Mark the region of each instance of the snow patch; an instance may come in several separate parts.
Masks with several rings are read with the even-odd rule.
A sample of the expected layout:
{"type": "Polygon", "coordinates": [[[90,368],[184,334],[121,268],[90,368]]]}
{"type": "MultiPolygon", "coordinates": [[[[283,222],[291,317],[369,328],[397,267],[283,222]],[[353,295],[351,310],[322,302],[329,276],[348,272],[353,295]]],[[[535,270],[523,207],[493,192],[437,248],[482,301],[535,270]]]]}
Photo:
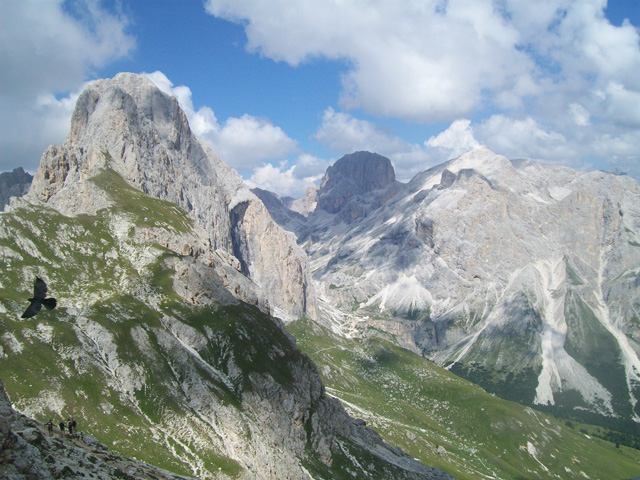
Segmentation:
{"type": "Polygon", "coordinates": [[[536,293],[542,304],[542,320],[544,325],[541,340],[542,369],[539,375],[534,403],[551,405],[555,405],[554,392],[573,390],[577,391],[587,403],[595,408],[604,415],[613,414],[612,399],[611,393],[579,363],[567,353],[564,347],[567,331],[567,326],[564,314],[565,292],[562,287],[566,278],[566,265],[562,257],[552,261],[540,261],[533,265],[538,275],[539,283],[536,293]]]}
{"type": "Polygon", "coordinates": [[[557,201],[561,201],[565,198],[570,194],[572,193],[572,190],[568,188],[559,186],[557,186],[549,188],[549,194],[553,199],[557,201]]]}
{"type": "Polygon", "coordinates": [[[407,276],[402,275],[395,283],[386,286],[366,303],[366,306],[379,304],[380,311],[391,310],[398,312],[407,312],[427,310],[434,301],[429,291],[422,286],[415,275],[407,276]]]}

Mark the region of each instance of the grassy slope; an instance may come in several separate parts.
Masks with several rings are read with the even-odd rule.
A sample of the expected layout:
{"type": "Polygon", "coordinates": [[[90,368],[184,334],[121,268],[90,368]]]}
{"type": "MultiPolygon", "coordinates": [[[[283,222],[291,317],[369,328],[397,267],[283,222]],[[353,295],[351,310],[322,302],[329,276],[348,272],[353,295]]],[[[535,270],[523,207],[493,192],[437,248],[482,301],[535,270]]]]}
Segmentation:
{"type": "Polygon", "coordinates": [[[181,474],[193,475],[197,468],[234,474],[240,470],[237,464],[217,451],[168,434],[167,422],[178,419],[196,432],[205,428],[191,412],[185,413],[170,388],[171,381],[179,381],[169,366],[171,360],[158,344],[154,334],[164,313],[175,313],[179,307],[181,320],[188,324],[201,323],[204,316],[213,326],[217,317],[239,318],[236,312],[219,312],[214,308],[198,309],[180,305],[170,288],[163,262],[166,257],[175,254],[153,244],[135,244],[129,231],[127,240],[115,238],[109,224],[115,218],[125,216],[135,225],[183,232],[191,228],[189,219],[173,204],[151,198],[131,188],[114,172],[108,170],[94,180],[113,195],[114,207],[95,216],[65,217],[46,207],[28,206],[0,216],[0,267],[2,271],[0,302],[0,367],[7,391],[17,408],[35,413],[38,420],[77,418],[80,429],[93,435],[117,451],[181,474]],[[116,346],[117,358],[107,358],[99,351],[87,352],[81,340],[88,341],[75,323],[79,317],[108,330],[116,346]],[[51,294],[59,300],[55,311],[42,310],[36,317],[25,320],[18,318],[26,307],[36,274],[47,280],[51,294]],[[129,397],[123,394],[116,369],[124,366],[138,367],[147,384],[129,397]],[[143,329],[154,352],[143,354],[132,339],[134,329],[143,329]],[[145,299],[150,295],[163,300],[159,308],[151,308],[145,299]]]}
{"type": "MultiPolygon", "coordinates": [[[[113,170],[106,170],[92,180],[111,195],[114,205],[94,216],[65,217],[46,207],[28,205],[0,215],[0,267],[4,274],[0,280],[0,374],[15,407],[43,422],[53,419],[54,423],[75,416],[80,430],[89,433],[115,451],[180,474],[202,476],[208,472],[234,478],[243,468],[214,445],[231,440],[218,437],[200,410],[190,407],[190,388],[207,389],[215,403],[210,408],[239,409],[248,373],[267,374],[287,388],[293,376],[289,365],[303,356],[269,317],[250,306],[194,306],[185,302],[172,290],[171,272],[164,261],[180,255],[133,234],[136,228],[161,229],[178,234],[191,230],[189,218],[175,205],[149,197],[127,185],[113,170]],[[36,274],[49,284],[50,295],[59,299],[55,311],[42,310],[36,317],[24,320],[19,317],[26,308],[36,274]],[[196,350],[200,359],[192,358],[162,322],[172,317],[208,340],[196,350]],[[244,375],[236,379],[226,369],[230,357],[244,375]],[[106,337],[116,346],[114,352],[101,349],[106,337]],[[232,379],[231,385],[210,372],[211,368],[232,379]],[[125,382],[138,378],[142,383],[132,386],[125,382]],[[137,372],[126,376],[128,368],[137,372]]],[[[329,469],[310,448],[304,466],[317,479],[353,479],[354,466],[366,465],[372,471],[360,471],[361,478],[399,478],[400,471],[345,440],[338,438],[339,450],[333,454],[333,466],[329,469]]],[[[239,441],[252,435],[247,425],[238,425],[239,441]]]]}
{"type": "Polygon", "coordinates": [[[396,445],[424,463],[443,469],[462,479],[499,478],[505,479],[558,478],[624,479],[640,475],[640,452],[589,437],[553,418],[519,404],[502,400],[424,359],[379,338],[352,340],[341,338],[309,321],[302,320],[287,327],[296,338],[301,349],[309,354],[319,367],[328,391],[341,399],[354,416],[364,418],[370,426],[375,427],[389,443],[396,445]]]}

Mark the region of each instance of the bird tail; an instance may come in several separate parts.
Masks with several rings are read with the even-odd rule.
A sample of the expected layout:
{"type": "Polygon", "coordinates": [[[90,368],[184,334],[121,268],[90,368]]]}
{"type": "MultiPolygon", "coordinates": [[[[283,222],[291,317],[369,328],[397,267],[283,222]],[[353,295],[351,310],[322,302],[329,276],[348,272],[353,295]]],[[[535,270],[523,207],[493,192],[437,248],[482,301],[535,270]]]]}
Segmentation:
{"type": "Polygon", "coordinates": [[[54,298],[46,298],[48,299],[44,299],[42,303],[48,310],[50,310],[54,309],[57,305],[57,300],[54,298]]]}

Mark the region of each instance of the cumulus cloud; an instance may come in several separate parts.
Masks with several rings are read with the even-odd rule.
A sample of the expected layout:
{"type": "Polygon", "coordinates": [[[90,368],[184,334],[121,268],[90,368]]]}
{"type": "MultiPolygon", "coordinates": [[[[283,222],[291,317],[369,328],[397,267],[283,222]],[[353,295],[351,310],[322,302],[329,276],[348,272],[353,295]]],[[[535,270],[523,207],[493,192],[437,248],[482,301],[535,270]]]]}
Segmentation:
{"type": "Polygon", "coordinates": [[[35,169],[41,154],[50,143],[61,143],[69,128],[69,119],[77,94],[92,69],[101,67],[128,54],[135,46],[135,39],[127,33],[128,21],[126,17],[108,12],[96,1],[81,1],[63,5],[62,0],[45,2],[26,0],[18,2],[0,2],[0,16],[3,20],[0,36],[0,150],[0,171],[20,164],[31,170],[35,169]]]}
{"type": "Polygon", "coordinates": [[[188,118],[191,128],[197,137],[208,142],[223,161],[235,169],[243,171],[252,170],[263,165],[266,160],[280,159],[298,150],[297,142],[289,137],[280,127],[274,125],[266,119],[245,114],[238,118],[231,117],[220,123],[211,108],[207,106],[203,106],[196,110],[193,105],[191,89],[186,86],[174,86],[164,73],[157,71],[144,74],[156,84],[161,90],[170,95],[175,96],[188,118]]]}
{"type": "Polygon", "coordinates": [[[326,109],[323,115],[322,124],[314,134],[314,138],[334,151],[341,152],[351,152],[361,150],[375,151],[381,154],[386,154],[406,148],[406,143],[398,137],[394,137],[388,134],[371,122],[358,119],[347,113],[337,112],[331,107],[326,109]]]}
{"type": "Polygon", "coordinates": [[[521,119],[513,119],[500,114],[492,116],[481,124],[476,126],[475,130],[484,143],[492,150],[511,158],[531,158],[536,159],[545,158],[552,161],[567,160],[573,160],[575,155],[565,137],[560,133],[553,131],[547,131],[538,124],[535,119],[528,117],[521,119]]]}
{"type": "Polygon", "coordinates": [[[471,121],[466,119],[461,119],[453,122],[450,127],[436,136],[432,136],[425,143],[426,146],[444,150],[449,157],[456,157],[468,151],[478,148],[482,146],[475,138],[471,126],[471,121]]]}
{"type": "Polygon", "coordinates": [[[331,162],[314,157],[308,154],[303,154],[298,158],[296,162],[292,165],[287,162],[282,162],[276,166],[269,164],[265,164],[255,169],[250,177],[244,181],[251,188],[259,188],[277,193],[281,196],[286,196],[294,198],[304,198],[308,188],[317,185],[331,162]]]}
{"type": "MultiPolygon", "coordinates": [[[[248,51],[295,66],[319,57],[344,61],[340,107],[424,123],[454,122],[447,133],[428,140],[424,146],[413,148],[408,158],[422,157],[431,149],[442,149],[446,140],[468,142],[469,138],[459,137],[455,119],[475,118],[473,138],[501,153],[557,161],[579,161],[580,156],[592,158],[599,151],[601,165],[620,157],[618,144],[627,146],[640,127],[640,36],[636,27],[626,20],[619,26],[612,25],[605,16],[606,0],[542,0],[528,3],[518,0],[428,0],[421,2],[392,2],[361,0],[346,2],[304,1],[292,8],[286,0],[207,0],[207,12],[244,26],[248,51]]],[[[389,145],[399,159],[404,143],[381,132],[372,124],[364,124],[341,113],[326,112],[316,138],[328,146],[345,151],[365,145],[389,145]]],[[[625,163],[640,158],[640,144],[625,159],[625,163]]]]}
{"type": "Polygon", "coordinates": [[[281,128],[273,125],[268,120],[245,114],[238,118],[228,118],[213,140],[214,145],[222,158],[228,160],[230,164],[236,168],[252,168],[259,162],[269,159],[280,158],[296,150],[298,143],[288,137],[281,128]]]}
{"type": "Polygon", "coordinates": [[[317,56],[347,60],[353,66],[343,77],[342,105],[348,108],[362,108],[371,113],[428,121],[441,120],[464,115],[481,104],[483,90],[510,91],[520,80],[532,77],[533,63],[525,53],[515,47],[519,37],[518,31],[496,12],[491,1],[374,2],[362,0],[350,2],[327,2],[313,0],[298,4],[293,8],[284,0],[253,2],[249,0],[209,0],[206,8],[211,14],[245,25],[249,49],[268,57],[295,65],[317,56]]]}

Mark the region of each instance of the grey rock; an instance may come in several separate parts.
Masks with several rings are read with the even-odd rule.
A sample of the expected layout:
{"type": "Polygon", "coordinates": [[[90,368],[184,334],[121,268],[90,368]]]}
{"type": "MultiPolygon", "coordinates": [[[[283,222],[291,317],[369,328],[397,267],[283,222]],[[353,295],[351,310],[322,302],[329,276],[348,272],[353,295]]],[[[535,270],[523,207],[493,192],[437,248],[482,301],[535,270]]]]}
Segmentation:
{"type": "MultiPolygon", "coordinates": [[[[317,194],[317,208],[333,214],[340,212],[349,202],[351,198],[363,195],[376,190],[384,189],[395,182],[395,173],[389,159],[378,154],[367,152],[357,152],[342,157],[329,167],[320,184],[317,194]]],[[[361,216],[361,212],[355,210],[348,214],[352,216],[361,216]]]]}
{"type": "Polygon", "coordinates": [[[33,177],[22,168],[18,167],[11,172],[4,172],[0,173],[0,210],[4,209],[5,206],[8,205],[11,197],[21,197],[27,193],[31,184],[33,177]]]}
{"type": "Polygon", "coordinates": [[[150,195],[174,203],[189,213],[207,235],[210,250],[225,252],[240,261],[242,275],[246,275],[260,291],[248,295],[267,300],[263,307],[283,316],[294,318],[304,314],[312,317],[316,316],[316,303],[310,279],[307,259],[293,237],[277,226],[270,217],[261,201],[245,187],[240,176],[221,161],[207,144],[202,143],[192,134],[185,115],[174,98],[161,93],[150,80],[135,74],[119,74],[114,79],[97,81],[89,85],[80,96],[73,114],[70,133],[62,146],[52,146],[44,154],[27,197],[29,201],[44,203],[67,215],[92,214],[111,205],[108,193],[98,187],[91,179],[106,169],[113,169],[132,186],[150,195]]]}
{"type": "MultiPolygon", "coordinates": [[[[112,415],[119,409],[140,417],[135,439],[149,438],[174,461],[201,478],[306,479],[309,462],[328,476],[337,468],[355,468],[358,460],[344,452],[354,449],[377,461],[376,478],[430,479],[452,477],[423,465],[385,443],[364,425],[355,425],[338,400],[327,396],[314,363],[298,350],[282,321],[264,312],[275,313],[285,319],[305,314],[313,317],[316,306],[306,257],[293,235],[276,226],[261,201],[242,185],[241,179],[192,135],[176,100],[161,93],[149,81],[137,75],[125,74],[91,84],[80,97],[65,144],[46,150],[27,197],[14,202],[0,219],[0,238],[13,241],[2,261],[33,257],[50,271],[50,286],[62,290],[56,320],[67,332],[54,340],[51,326],[18,326],[30,341],[12,335],[3,338],[3,366],[10,373],[13,365],[45,342],[52,357],[50,390],[19,398],[20,410],[35,417],[65,408],[65,400],[53,383],[90,375],[104,392],[76,392],[89,403],[100,398],[100,404],[86,406],[95,414],[112,415]],[[144,211],[161,206],[166,214],[176,213],[174,221],[147,223],[144,211]],[[233,473],[217,471],[201,451],[215,454],[233,473]],[[124,199],[137,201],[135,215],[116,203],[124,199]],[[48,230],[33,212],[49,211],[48,230]],[[13,221],[18,222],[24,235],[16,237],[13,221]],[[112,190],[124,190],[127,195],[112,194],[112,190]],[[172,201],[171,208],[156,199],[172,201]]],[[[0,412],[7,411],[8,420],[0,419],[0,431],[7,432],[15,459],[7,462],[16,473],[23,476],[28,462],[39,474],[75,478],[178,478],[102,448],[90,437],[48,439],[13,421],[16,413],[0,401],[0,412]]],[[[38,267],[17,265],[16,276],[29,277],[38,267]]],[[[2,315],[7,317],[14,304],[2,304],[2,315]]]]}

